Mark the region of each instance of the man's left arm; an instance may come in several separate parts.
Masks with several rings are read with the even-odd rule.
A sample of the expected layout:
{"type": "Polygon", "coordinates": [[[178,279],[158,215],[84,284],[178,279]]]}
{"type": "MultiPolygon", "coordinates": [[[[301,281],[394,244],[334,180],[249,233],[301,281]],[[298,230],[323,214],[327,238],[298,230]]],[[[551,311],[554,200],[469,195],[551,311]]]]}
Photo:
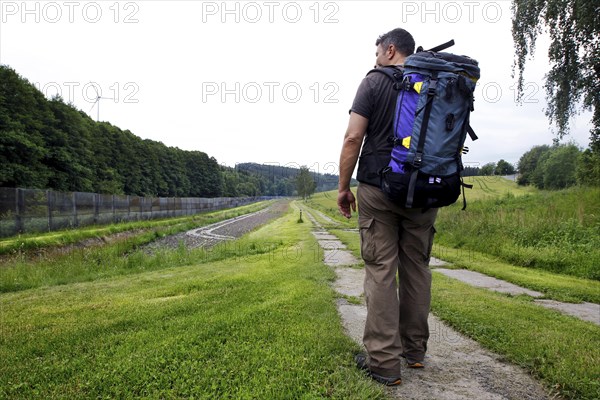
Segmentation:
{"type": "Polygon", "coordinates": [[[345,136],[340,156],[339,175],[338,197],[337,201],[339,210],[346,218],[351,218],[351,210],[356,212],[356,203],[355,198],[350,189],[350,184],[351,178],[357,163],[361,148],[368,124],[368,119],[354,112],[351,112],[347,130],[345,136]]]}

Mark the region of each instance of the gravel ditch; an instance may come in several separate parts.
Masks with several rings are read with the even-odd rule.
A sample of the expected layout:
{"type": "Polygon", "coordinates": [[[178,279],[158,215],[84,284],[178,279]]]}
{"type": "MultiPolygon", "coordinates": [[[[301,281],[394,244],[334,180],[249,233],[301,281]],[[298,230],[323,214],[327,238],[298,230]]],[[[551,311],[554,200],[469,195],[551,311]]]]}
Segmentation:
{"type": "Polygon", "coordinates": [[[199,247],[211,247],[221,242],[238,238],[249,232],[258,228],[283,215],[288,207],[290,201],[282,200],[271,205],[266,208],[253,213],[243,215],[191,230],[159,239],[145,246],[145,250],[149,252],[165,249],[176,249],[183,245],[186,249],[191,249],[199,247]]]}

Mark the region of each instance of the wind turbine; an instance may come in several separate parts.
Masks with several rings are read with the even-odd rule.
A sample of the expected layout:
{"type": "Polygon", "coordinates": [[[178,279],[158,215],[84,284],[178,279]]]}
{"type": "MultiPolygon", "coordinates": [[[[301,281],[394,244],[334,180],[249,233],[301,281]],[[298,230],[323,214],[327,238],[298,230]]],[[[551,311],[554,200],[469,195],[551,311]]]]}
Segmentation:
{"type": "Polygon", "coordinates": [[[89,111],[90,113],[94,107],[95,106],[97,106],[97,123],[99,120],[99,116],[100,100],[103,99],[109,99],[111,98],[101,97],[95,85],[90,82],[91,85],[96,93],[97,96],[92,106],[89,111]]]}

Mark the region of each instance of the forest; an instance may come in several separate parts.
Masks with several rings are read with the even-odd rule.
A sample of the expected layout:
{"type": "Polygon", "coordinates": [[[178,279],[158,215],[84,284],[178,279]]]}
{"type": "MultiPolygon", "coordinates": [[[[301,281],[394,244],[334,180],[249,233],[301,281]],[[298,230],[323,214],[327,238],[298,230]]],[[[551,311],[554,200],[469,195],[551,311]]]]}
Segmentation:
{"type": "MultiPolygon", "coordinates": [[[[307,166],[294,165],[284,166],[253,163],[242,163],[232,167],[221,165],[216,159],[201,151],[189,151],[167,146],[161,142],[140,138],[130,131],[121,129],[107,122],[97,122],[59,97],[48,99],[32,84],[8,66],[0,65],[0,187],[46,189],[67,192],[86,192],[153,197],[209,197],[278,196],[309,195],[314,192],[333,190],[337,187],[338,175],[309,171],[307,166]],[[308,173],[312,175],[313,184],[302,187],[308,173]]],[[[583,151],[572,144],[555,146],[536,146],[524,154],[516,167],[503,160],[480,167],[466,166],[462,176],[519,174],[518,182],[523,185],[532,184],[541,189],[559,189],[577,184],[596,186],[600,184],[600,165],[597,154],[589,149],[583,151]]],[[[336,166],[324,166],[323,170],[337,170],[336,166]]]]}
{"type": "MultiPolygon", "coordinates": [[[[0,65],[0,172],[0,187],[16,187],[42,189],[70,192],[88,192],[156,197],[226,197],[249,196],[289,196],[297,194],[297,180],[301,167],[296,168],[251,163],[239,164],[234,167],[223,166],[214,158],[201,151],[187,151],[155,141],[141,138],[128,130],[123,130],[107,122],[97,122],[59,97],[48,99],[32,84],[8,66],[0,65]]],[[[316,192],[337,188],[337,176],[312,172],[316,192]]]]}

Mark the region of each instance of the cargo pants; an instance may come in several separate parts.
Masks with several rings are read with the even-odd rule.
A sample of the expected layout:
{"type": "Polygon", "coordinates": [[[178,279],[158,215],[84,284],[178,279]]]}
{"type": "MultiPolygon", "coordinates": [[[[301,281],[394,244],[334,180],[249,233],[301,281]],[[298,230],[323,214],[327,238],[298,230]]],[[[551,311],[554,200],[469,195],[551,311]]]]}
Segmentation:
{"type": "Polygon", "coordinates": [[[364,289],[367,307],[367,316],[363,338],[363,342],[369,356],[369,366],[374,372],[391,377],[400,376],[401,355],[411,362],[422,361],[425,355],[429,334],[428,319],[431,295],[431,272],[428,266],[435,232],[434,224],[438,209],[430,209],[425,212],[420,209],[404,209],[392,203],[378,187],[360,183],[357,193],[361,250],[361,255],[365,263],[365,274],[364,289]]]}

